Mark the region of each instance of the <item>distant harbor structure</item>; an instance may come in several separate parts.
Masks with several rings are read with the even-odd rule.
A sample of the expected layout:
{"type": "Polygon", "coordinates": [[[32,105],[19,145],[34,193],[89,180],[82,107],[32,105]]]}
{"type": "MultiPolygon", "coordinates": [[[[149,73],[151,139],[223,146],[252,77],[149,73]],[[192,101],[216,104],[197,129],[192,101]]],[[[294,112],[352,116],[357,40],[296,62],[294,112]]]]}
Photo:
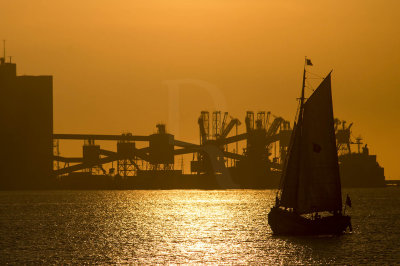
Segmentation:
{"type": "Polygon", "coordinates": [[[52,76],[17,76],[16,64],[11,62],[11,57],[6,63],[6,56],[4,51],[4,56],[0,60],[0,90],[1,94],[0,101],[0,122],[1,126],[0,135],[0,148],[2,152],[2,158],[0,161],[0,189],[9,189],[44,188],[50,187],[53,176],[53,145],[52,141],[53,127],[53,81],[52,76]]]}
{"type": "MultiPolygon", "coordinates": [[[[264,111],[257,112],[247,111],[243,119],[245,132],[238,132],[242,123],[238,118],[231,117],[228,112],[214,111],[202,111],[197,122],[199,130],[199,143],[192,143],[176,139],[174,135],[168,132],[165,124],[157,124],[157,133],[139,136],[126,133],[119,135],[77,134],[53,133],[53,89],[52,76],[18,76],[15,63],[5,60],[5,53],[0,64],[1,115],[0,120],[3,126],[0,135],[1,146],[4,156],[0,163],[0,189],[26,189],[57,188],[80,189],[214,189],[237,188],[262,189],[278,187],[292,131],[290,122],[280,117],[264,111]],[[63,157],[59,144],[60,140],[74,140],[83,142],[81,155],[74,157],[63,157]],[[190,174],[183,174],[183,158],[177,160],[177,156],[191,155],[190,174]],[[107,150],[100,147],[101,141],[115,141],[115,150],[107,150]]],[[[377,163],[375,155],[370,155],[366,145],[360,148],[361,140],[352,141],[350,128],[343,121],[335,120],[335,128],[339,153],[340,171],[343,187],[376,187],[385,186],[384,169],[377,163]],[[350,145],[359,145],[358,152],[353,152],[350,145]]]]}

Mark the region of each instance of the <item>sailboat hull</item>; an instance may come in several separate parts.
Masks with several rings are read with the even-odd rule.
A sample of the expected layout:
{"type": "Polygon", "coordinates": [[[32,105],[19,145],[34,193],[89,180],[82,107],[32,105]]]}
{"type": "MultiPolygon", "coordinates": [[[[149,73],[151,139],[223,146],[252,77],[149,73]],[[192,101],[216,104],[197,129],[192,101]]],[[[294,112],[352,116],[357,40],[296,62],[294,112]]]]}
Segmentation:
{"type": "Polygon", "coordinates": [[[349,216],[339,215],[324,217],[316,219],[308,219],[302,216],[286,210],[281,209],[277,207],[273,207],[268,215],[268,221],[271,228],[274,234],[279,235],[339,235],[344,233],[349,226],[351,232],[351,220],[349,216]]]}

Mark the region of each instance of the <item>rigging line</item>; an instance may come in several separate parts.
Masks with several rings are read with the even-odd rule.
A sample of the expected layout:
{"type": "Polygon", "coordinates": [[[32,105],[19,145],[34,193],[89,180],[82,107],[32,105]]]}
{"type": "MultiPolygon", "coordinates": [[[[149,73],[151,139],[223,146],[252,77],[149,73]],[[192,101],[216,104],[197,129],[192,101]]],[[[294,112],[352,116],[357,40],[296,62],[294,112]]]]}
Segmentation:
{"type": "Polygon", "coordinates": [[[314,73],[316,72],[308,71],[306,72],[314,75],[319,76],[321,74],[314,73]]]}
{"type": "Polygon", "coordinates": [[[325,77],[323,77],[318,74],[311,72],[308,71],[307,73],[311,74],[320,78],[322,79],[325,77]]]}
{"type": "MultiPolygon", "coordinates": [[[[296,111],[295,117],[294,120],[296,123],[299,114],[300,106],[300,101],[299,101],[299,105],[296,111]]],[[[301,99],[297,99],[299,100],[301,99]]]]}
{"type": "Polygon", "coordinates": [[[305,86],[305,87],[313,92],[316,91],[312,88],[313,86],[307,81],[306,80],[307,86],[305,86]]]}

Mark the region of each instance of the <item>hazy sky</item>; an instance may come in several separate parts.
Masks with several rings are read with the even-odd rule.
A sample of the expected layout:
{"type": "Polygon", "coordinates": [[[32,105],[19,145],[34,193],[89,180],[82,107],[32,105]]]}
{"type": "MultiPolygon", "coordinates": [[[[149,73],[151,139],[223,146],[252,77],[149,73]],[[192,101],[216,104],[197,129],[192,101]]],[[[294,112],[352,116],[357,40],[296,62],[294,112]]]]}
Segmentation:
{"type": "Polygon", "coordinates": [[[198,142],[197,119],[201,110],[223,109],[243,121],[246,110],[265,110],[293,121],[297,105],[296,98],[300,93],[304,56],[310,57],[314,64],[310,71],[323,75],[333,69],[334,116],[354,123],[353,136],[363,136],[372,153],[377,154],[379,163],[385,167],[386,178],[400,179],[400,166],[398,162],[400,127],[400,1],[356,0],[352,1],[218,0],[157,0],[135,1],[131,0],[39,1],[0,0],[0,39],[7,39],[7,52],[17,64],[18,74],[39,75],[48,74],[54,76],[54,133],[118,133],[129,131],[135,134],[148,134],[154,132],[156,122],[166,122],[168,130],[180,139],[198,142]]]}

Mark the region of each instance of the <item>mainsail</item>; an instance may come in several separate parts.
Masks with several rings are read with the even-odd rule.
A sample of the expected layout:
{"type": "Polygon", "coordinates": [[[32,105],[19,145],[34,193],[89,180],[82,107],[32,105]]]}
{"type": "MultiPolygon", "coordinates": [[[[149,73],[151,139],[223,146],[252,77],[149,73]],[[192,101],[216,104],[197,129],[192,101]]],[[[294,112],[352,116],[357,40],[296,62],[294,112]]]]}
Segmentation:
{"type": "Polygon", "coordinates": [[[302,105],[297,125],[294,129],[285,169],[283,175],[283,182],[281,198],[281,206],[292,208],[299,214],[316,212],[321,211],[340,211],[342,206],[341,193],[341,189],[335,136],[331,88],[331,76],[329,74],[305,103],[302,105]]]}

